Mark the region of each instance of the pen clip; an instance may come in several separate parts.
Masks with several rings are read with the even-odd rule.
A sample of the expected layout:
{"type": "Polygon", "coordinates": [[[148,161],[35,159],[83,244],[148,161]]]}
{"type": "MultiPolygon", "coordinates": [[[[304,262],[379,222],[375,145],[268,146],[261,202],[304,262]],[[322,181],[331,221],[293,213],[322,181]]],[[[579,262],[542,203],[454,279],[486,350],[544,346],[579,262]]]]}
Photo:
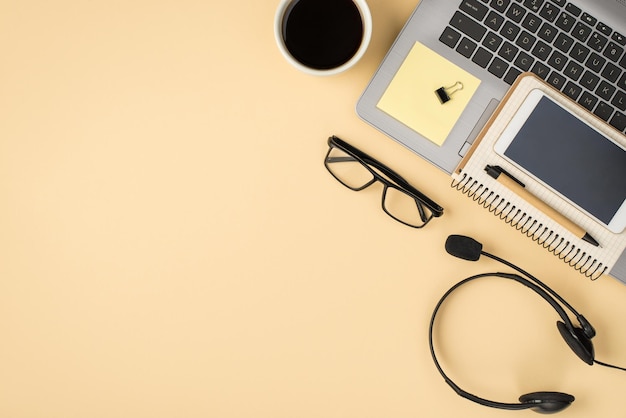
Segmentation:
{"type": "Polygon", "coordinates": [[[501,173],[502,174],[503,174],[509,178],[514,181],[522,187],[525,188],[525,184],[516,178],[500,166],[495,165],[497,166],[486,165],[485,170],[489,175],[495,179],[497,179],[501,173]]]}

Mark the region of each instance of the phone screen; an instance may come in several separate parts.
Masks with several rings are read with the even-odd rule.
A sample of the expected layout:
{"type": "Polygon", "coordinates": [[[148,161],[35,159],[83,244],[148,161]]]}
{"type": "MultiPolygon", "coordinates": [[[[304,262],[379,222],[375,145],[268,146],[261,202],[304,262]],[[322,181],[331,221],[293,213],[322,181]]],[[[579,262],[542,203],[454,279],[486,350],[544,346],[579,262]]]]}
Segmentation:
{"type": "Polygon", "coordinates": [[[543,96],[505,151],[504,155],[589,213],[606,224],[610,222],[626,198],[626,151],[609,139],[548,98],[543,96]]]}

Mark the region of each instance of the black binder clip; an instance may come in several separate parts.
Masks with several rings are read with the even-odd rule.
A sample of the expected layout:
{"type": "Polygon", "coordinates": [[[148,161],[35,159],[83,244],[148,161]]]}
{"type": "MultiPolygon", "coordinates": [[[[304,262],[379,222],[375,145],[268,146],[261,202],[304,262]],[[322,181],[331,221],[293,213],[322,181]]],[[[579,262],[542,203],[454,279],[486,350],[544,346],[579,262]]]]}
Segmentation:
{"type": "Polygon", "coordinates": [[[463,89],[463,84],[459,81],[451,86],[447,87],[442,87],[436,90],[435,92],[441,104],[443,104],[451,100],[451,96],[458,91],[463,89]]]}

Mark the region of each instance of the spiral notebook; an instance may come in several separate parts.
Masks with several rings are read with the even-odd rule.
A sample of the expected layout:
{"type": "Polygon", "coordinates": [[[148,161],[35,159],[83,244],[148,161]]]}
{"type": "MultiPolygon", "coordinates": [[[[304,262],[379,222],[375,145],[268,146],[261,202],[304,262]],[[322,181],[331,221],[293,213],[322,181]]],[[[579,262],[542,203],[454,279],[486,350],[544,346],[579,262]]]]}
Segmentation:
{"type": "Polygon", "coordinates": [[[572,111],[581,119],[585,121],[619,144],[626,147],[626,137],[618,131],[614,131],[593,116],[532,74],[523,74],[513,85],[477,138],[471,148],[452,174],[452,187],[462,192],[505,222],[521,232],[585,276],[594,280],[605,274],[609,275],[626,283],[626,232],[616,233],[610,231],[566,200],[513,165],[494,151],[494,145],[517,111],[524,100],[532,90],[539,89],[556,102],[572,111]],[[591,245],[575,235],[488,175],[485,170],[487,165],[499,166],[515,175],[520,181],[524,182],[528,191],[544,202],[550,202],[550,206],[587,231],[602,244],[598,247],[591,245]]]}

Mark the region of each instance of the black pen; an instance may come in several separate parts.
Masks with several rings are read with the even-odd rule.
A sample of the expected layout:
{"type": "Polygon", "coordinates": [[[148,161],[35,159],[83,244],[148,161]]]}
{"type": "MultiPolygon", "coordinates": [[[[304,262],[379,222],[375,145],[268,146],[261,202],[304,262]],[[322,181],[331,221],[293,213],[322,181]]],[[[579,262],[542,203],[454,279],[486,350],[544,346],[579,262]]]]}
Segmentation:
{"type": "Polygon", "coordinates": [[[573,234],[585,241],[595,246],[599,247],[599,243],[588,233],[584,229],[577,225],[557,211],[526,190],[525,185],[510,174],[500,166],[496,166],[486,165],[485,170],[488,174],[499,182],[558,223],[573,234]]]}

